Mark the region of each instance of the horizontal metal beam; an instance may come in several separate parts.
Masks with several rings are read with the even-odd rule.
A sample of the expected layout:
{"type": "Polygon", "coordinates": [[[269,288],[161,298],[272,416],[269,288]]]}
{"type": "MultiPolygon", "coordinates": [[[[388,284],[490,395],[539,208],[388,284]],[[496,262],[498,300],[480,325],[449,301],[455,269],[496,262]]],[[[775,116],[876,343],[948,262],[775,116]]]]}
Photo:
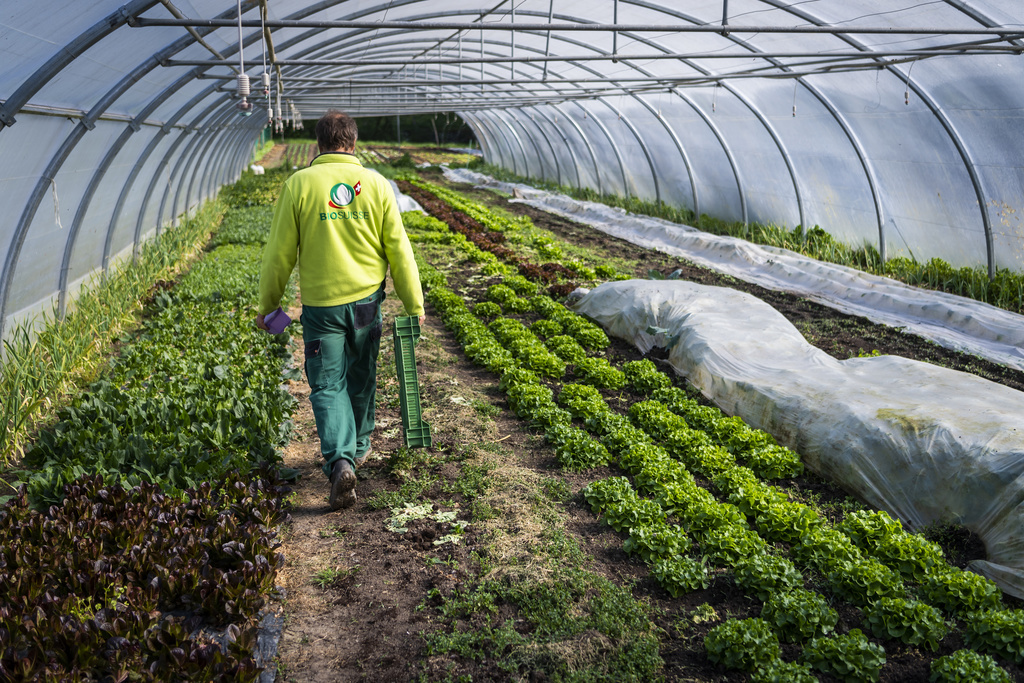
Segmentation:
{"type": "MultiPolygon", "coordinates": [[[[87,111],[79,109],[42,105],[27,103],[20,108],[20,113],[74,119],[85,119],[88,115],[87,111]]],[[[163,121],[149,119],[138,121],[131,115],[107,112],[94,118],[100,121],[113,121],[129,123],[135,122],[139,125],[163,128],[167,124],[163,121]]],[[[230,78],[215,76],[216,80],[228,81],[230,78]]],[[[178,128],[184,128],[180,123],[171,127],[178,128]]],[[[0,100],[0,106],[4,105],[4,100],[0,100]]]]}
{"type": "Polygon", "coordinates": [[[227,28],[265,26],[271,29],[292,28],[355,29],[398,29],[423,31],[434,30],[457,31],[465,30],[506,31],[622,32],[693,33],[737,33],[830,34],[854,35],[871,34],[896,35],[988,35],[1024,37],[1024,30],[1017,28],[980,26],[968,28],[874,26],[769,26],[669,24],[574,23],[507,23],[455,22],[312,20],[268,20],[262,23],[258,20],[241,20],[151,18],[137,17],[130,24],[133,28],[178,26],[183,27],[227,28]]]}
{"type": "MultiPolygon", "coordinates": [[[[657,53],[613,56],[608,54],[508,57],[419,57],[414,60],[399,58],[370,59],[362,58],[296,59],[279,59],[274,63],[278,66],[404,66],[515,63],[574,62],[602,61],[619,62],[630,60],[669,60],[754,59],[762,60],[779,59],[818,59],[822,60],[855,59],[859,61],[871,59],[916,58],[950,56],[1024,54],[1024,46],[1008,46],[995,45],[968,48],[956,47],[945,49],[874,51],[755,53],[657,53]]],[[[165,67],[199,66],[208,67],[231,64],[231,60],[197,60],[173,59],[162,62],[165,67]]]]}

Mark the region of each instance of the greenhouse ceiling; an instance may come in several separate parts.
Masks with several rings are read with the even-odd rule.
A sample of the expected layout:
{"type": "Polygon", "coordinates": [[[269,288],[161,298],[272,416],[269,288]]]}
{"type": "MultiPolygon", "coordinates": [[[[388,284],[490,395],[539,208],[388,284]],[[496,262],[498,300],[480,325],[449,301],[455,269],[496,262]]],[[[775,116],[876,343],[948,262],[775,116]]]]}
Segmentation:
{"type": "Polygon", "coordinates": [[[99,0],[17,0],[0,6],[0,139],[0,197],[7,208],[0,230],[7,247],[0,276],[0,331],[51,307],[63,313],[77,288],[135,252],[140,244],[240,175],[265,127],[315,118],[331,106],[359,116],[455,112],[471,126],[488,161],[527,177],[677,205],[724,220],[821,227],[848,245],[874,247],[886,258],[944,259],[954,266],[1024,270],[1024,163],[1024,8],[1018,0],[659,0],[507,0],[500,2],[397,0],[133,0],[124,4],[99,0]]]}

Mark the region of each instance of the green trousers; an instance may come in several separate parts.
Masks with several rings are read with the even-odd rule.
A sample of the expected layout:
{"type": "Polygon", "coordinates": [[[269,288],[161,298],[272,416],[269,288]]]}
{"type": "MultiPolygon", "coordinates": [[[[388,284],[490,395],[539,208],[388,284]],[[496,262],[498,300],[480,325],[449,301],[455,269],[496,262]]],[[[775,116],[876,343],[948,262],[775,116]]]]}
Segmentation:
{"type": "Polygon", "coordinates": [[[335,462],[342,458],[353,461],[369,449],[371,434],[374,428],[377,362],[380,346],[382,327],[381,303],[385,297],[383,286],[376,293],[359,301],[332,307],[303,306],[301,317],[305,356],[305,372],[311,391],[310,399],[320,439],[324,473],[329,477],[335,462]]]}

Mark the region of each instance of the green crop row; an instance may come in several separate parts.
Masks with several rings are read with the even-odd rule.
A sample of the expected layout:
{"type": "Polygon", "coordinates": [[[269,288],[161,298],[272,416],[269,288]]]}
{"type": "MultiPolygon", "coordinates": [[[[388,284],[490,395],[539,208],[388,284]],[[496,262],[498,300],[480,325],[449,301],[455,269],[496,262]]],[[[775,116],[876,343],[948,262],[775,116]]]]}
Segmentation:
{"type": "MultiPolygon", "coordinates": [[[[754,455],[752,466],[768,468],[767,477],[793,476],[803,469],[794,455],[765,434],[692,401],[645,361],[627,366],[634,390],[663,397],[679,415],[660,404],[653,418],[654,401],[634,405],[631,415],[665,439],[740,504],[719,503],[689,478],[691,499],[678,486],[688,480],[675,469],[672,512],[689,511],[688,528],[701,530],[701,549],[722,565],[736,566],[737,581],[770,602],[763,616],[777,624],[784,634],[822,635],[835,624],[834,613],[820,597],[801,588],[804,579],[789,560],[770,554],[764,541],[746,524],[748,515],[773,542],[797,544],[794,556],[809,568],[825,573],[835,595],[864,606],[866,623],[878,638],[897,638],[914,645],[935,648],[949,627],[937,608],[904,598],[899,571],[925,580],[920,589],[933,602],[968,619],[965,635],[970,645],[1019,662],[1016,646],[1024,627],[1019,611],[998,610],[998,589],[981,577],[946,566],[940,550],[917,536],[909,534],[881,512],[849,517],[844,528],[861,544],[896,568],[861,554],[860,549],[838,531],[823,528],[817,513],[763,484],[751,470],[735,465],[735,455],[754,455]],[[878,532],[867,519],[889,520],[885,531],[878,532]],[[692,429],[687,421],[708,431],[692,429]]],[[[556,404],[551,390],[539,383],[535,374],[510,360],[493,370],[502,375],[501,385],[514,412],[544,429],[561,465],[578,470],[605,464],[614,456],[651,442],[649,437],[606,409],[597,390],[580,385],[565,385],[556,404]],[[611,452],[570,423],[575,416],[600,435],[611,452]]],[[[631,532],[626,546],[652,564],[652,572],[672,595],[706,586],[707,572],[702,561],[681,556],[691,543],[681,527],[668,524],[660,504],[636,498],[625,479],[617,494],[630,502],[598,506],[612,527],[631,532]]],[[[827,641],[808,648],[806,663],[842,676],[875,671],[885,659],[857,633],[838,638],[843,655],[837,656],[827,641]]],[[[443,317],[447,321],[444,301],[458,308],[459,327],[477,327],[461,297],[438,292],[443,317]]],[[[638,481],[660,482],[657,465],[672,470],[666,453],[661,461],[632,472],[638,481]]],[[[532,325],[550,344],[558,328],[541,319],[532,325]]],[[[503,290],[504,306],[514,300],[503,290]]]]}
{"type": "MultiPolygon", "coordinates": [[[[527,216],[514,217],[497,214],[484,205],[470,200],[457,192],[425,181],[413,180],[411,184],[433,194],[454,209],[466,214],[478,222],[486,230],[501,233],[508,242],[526,245],[534,249],[542,259],[556,262],[539,265],[518,260],[515,264],[520,272],[530,279],[547,283],[554,282],[565,276],[572,276],[584,281],[628,279],[629,275],[618,273],[615,268],[605,264],[589,265],[577,258],[567,258],[566,253],[569,247],[534,226],[527,216]]],[[[508,268],[497,268],[492,265],[484,270],[484,274],[510,275],[513,271],[508,268]]],[[[506,256],[509,250],[499,245],[496,249],[491,245],[498,257],[506,256]]],[[[488,249],[488,244],[481,242],[481,248],[488,249]]],[[[413,217],[414,224],[418,222],[419,218],[413,217]]]]}
{"type": "Polygon", "coordinates": [[[470,216],[489,229],[501,232],[513,232],[533,226],[532,221],[526,216],[515,217],[503,216],[496,214],[480,204],[468,200],[456,192],[441,186],[421,180],[411,181],[413,185],[430,192],[447,203],[455,209],[470,216]]]}
{"type": "Polygon", "coordinates": [[[58,414],[56,423],[40,433],[23,458],[30,476],[18,495],[0,509],[0,680],[258,680],[261,671],[255,658],[258,617],[282,564],[275,528],[285,518],[277,472],[277,447],[286,441],[294,399],[281,387],[287,353],[287,335],[271,336],[254,329],[258,264],[269,222],[260,181],[272,186],[278,178],[244,180],[253,196],[234,188],[219,245],[192,266],[176,285],[156,288],[146,304],[142,326],[119,337],[119,349],[107,372],[58,414]],[[197,628],[216,636],[219,642],[196,638],[197,628]]]}
{"type": "Polygon", "coordinates": [[[777,226],[754,223],[726,222],[705,215],[697,216],[687,209],[639,199],[598,193],[588,188],[577,188],[519,176],[497,166],[483,165],[475,169],[505,182],[527,183],[539,188],[568,195],[581,200],[599,202],[635,213],[659,218],[686,225],[693,225],[706,232],[743,238],[755,243],[784,248],[823,261],[834,263],[899,280],[908,284],[934,289],[975,299],[1012,311],[1024,313],[1024,274],[999,267],[990,281],[986,268],[965,266],[957,269],[942,259],[934,258],[922,263],[913,257],[895,256],[883,262],[875,247],[867,245],[856,247],[841,243],[817,225],[806,232],[799,226],[792,230],[777,226]]]}
{"type": "Polygon", "coordinates": [[[9,465],[21,455],[27,437],[55,406],[61,404],[77,384],[94,378],[103,364],[105,349],[122,331],[136,324],[143,301],[156,282],[170,278],[196,252],[223,215],[224,204],[212,201],[193,217],[185,219],[180,225],[141,245],[136,258],[112,269],[103,278],[84,287],[62,320],[54,313],[14,326],[7,334],[0,384],[0,465],[9,465]]]}

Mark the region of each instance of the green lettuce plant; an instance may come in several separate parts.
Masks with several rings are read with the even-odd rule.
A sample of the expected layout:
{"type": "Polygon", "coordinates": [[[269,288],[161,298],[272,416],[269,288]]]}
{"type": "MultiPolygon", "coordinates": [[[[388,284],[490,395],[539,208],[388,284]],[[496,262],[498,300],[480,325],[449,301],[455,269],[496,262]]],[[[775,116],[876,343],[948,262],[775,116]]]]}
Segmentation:
{"type": "Polygon", "coordinates": [[[545,319],[541,319],[536,321],[530,326],[530,330],[539,338],[546,339],[557,336],[562,334],[563,330],[561,325],[552,320],[545,319]]]}
{"type": "Polygon", "coordinates": [[[574,372],[579,379],[598,388],[614,390],[622,388],[625,384],[625,375],[610,364],[605,358],[593,357],[588,357],[576,364],[574,372]]]}
{"type": "Polygon", "coordinates": [[[661,586],[675,599],[694,591],[705,589],[710,585],[711,579],[707,566],[704,561],[685,556],[678,556],[670,558],[657,559],[652,566],[651,572],[661,586]]]}
{"type": "Polygon", "coordinates": [[[479,318],[495,318],[502,315],[501,307],[496,303],[488,301],[476,303],[473,307],[472,314],[479,318]]]}
{"type": "Polygon", "coordinates": [[[777,659],[753,671],[750,678],[751,683],[817,683],[818,679],[811,673],[811,669],[808,664],[797,662],[788,662],[777,659]]]}
{"type": "Polygon", "coordinates": [[[557,397],[557,401],[564,406],[576,417],[585,420],[596,416],[601,413],[608,412],[609,408],[600,392],[592,386],[576,384],[565,384],[557,397]]]}
{"type": "Polygon", "coordinates": [[[652,524],[634,526],[630,531],[630,535],[624,543],[623,548],[626,553],[632,555],[638,555],[644,562],[649,564],[659,560],[668,559],[681,556],[688,552],[692,543],[681,527],[675,524],[669,524],[663,521],[658,521],[652,524]]]}
{"type": "Polygon", "coordinates": [[[970,650],[958,650],[952,654],[935,659],[931,662],[929,683],[1011,683],[1011,678],[1005,670],[999,667],[995,659],[989,656],[970,650]]]}
{"type": "Polygon", "coordinates": [[[801,656],[801,661],[822,672],[835,676],[845,683],[860,683],[879,680],[880,671],[886,660],[884,649],[880,646],[870,642],[859,629],[853,629],[848,634],[817,638],[806,645],[801,656]]]}
{"type": "Polygon", "coordinates": [[[709,660],[726,668],[750,671],[767,666],[780,657],[781,650],[778,638],[767,622],[757,618],[729,620],[711,630],[705,638],[704,643],[709,660]]]}
{"type": "Polygon", "coordinates": [[[648,395],[659,389],[671,386],[671,380],[665,374],[658,370],[652,360],[645,359],[630,361],[623,364],[622,369],[628,382],[639,394],[648,395]]]}
{"type": "Polygon", "coordinates": [[[562,467],[571,471],[583,471],[606,465],[611,461],[611,456],[605,447],[599,442],[595,440],[584,430],[564,424],[555,423],[546,430],[546,435],[549,441],[555,445],[556,458],[562,467]]]}
{"type": "Polygon", "coordinates": [[[971,648],[1001,657],[1019,664],[1024,663],[1024,610],[1019,609],[1007,610],[988,609],[969,613],[965,619],[965,627],[963,632],[965,643],[971,648]]]}
{"type": "Polygon", "coordinates": [[[769,598],[762,609],[761,618],[771,625],[783,640],[790,642],[803,642],[832,632],[838,622],[838,614],[819,594],[799,588],[777,592],[769,598]]]}
{"type": "Polygon", "coordinates": [[[939,643],[949,633],[949,626],[938,609],[921,602],[899,598],[883,598],[864,608],[864,622],[877,639],[898,639],[907,644],[935,651],[939,649],[939,643]]]}
{"type": "Polygon", "coordinates": [[[519,296],[530,297],[538,295],[539,289],[538,285],[532,282],[520,275],[514,275],[504,278],[503,283],[514,290],[519,296]]]}
{"type": "Polygon", "coordinates": [[[764,541],[758,534],[744,526],[734,525],[722,525],[707,530],[700,537],[702,551],[721,565],[733,566],[742,559],[758,553],[763,553],[767,549],[764,541]]]}
{"type": "Polygon", "coordinates": [[[874,559],[863,558],[858,561],[842,563],[827,575],[828,585],[836,595],[858,606],[865,606],[883,598],[899,598],[904,596],[904,586],[898,574],[874,559]]]}
{"type": "Polygon", "coordinates": [[[955,614],[999,608],[1002,593],[992,581],[975,573],[950,567],[928,573],[921,584],[920,590],[927,602],[943,609],[948,613],[955,614]]]}
{"type": "Polygon", "coordinates": [[[737,584],[747,591],[753,594],[760,600],[765,601],[773,596],[803,586],[804,577],[787,558],[759,553],[741,559],[735,566],[734,573],[737,584]]]}
{"type": "Polygon", "coordinates": [[[576,340],[567,335],[556,335],[546,340],[545,344],[550,351],[567,363],[574,365],[579,363],[586,358],[586,351],[576,340]]]}

